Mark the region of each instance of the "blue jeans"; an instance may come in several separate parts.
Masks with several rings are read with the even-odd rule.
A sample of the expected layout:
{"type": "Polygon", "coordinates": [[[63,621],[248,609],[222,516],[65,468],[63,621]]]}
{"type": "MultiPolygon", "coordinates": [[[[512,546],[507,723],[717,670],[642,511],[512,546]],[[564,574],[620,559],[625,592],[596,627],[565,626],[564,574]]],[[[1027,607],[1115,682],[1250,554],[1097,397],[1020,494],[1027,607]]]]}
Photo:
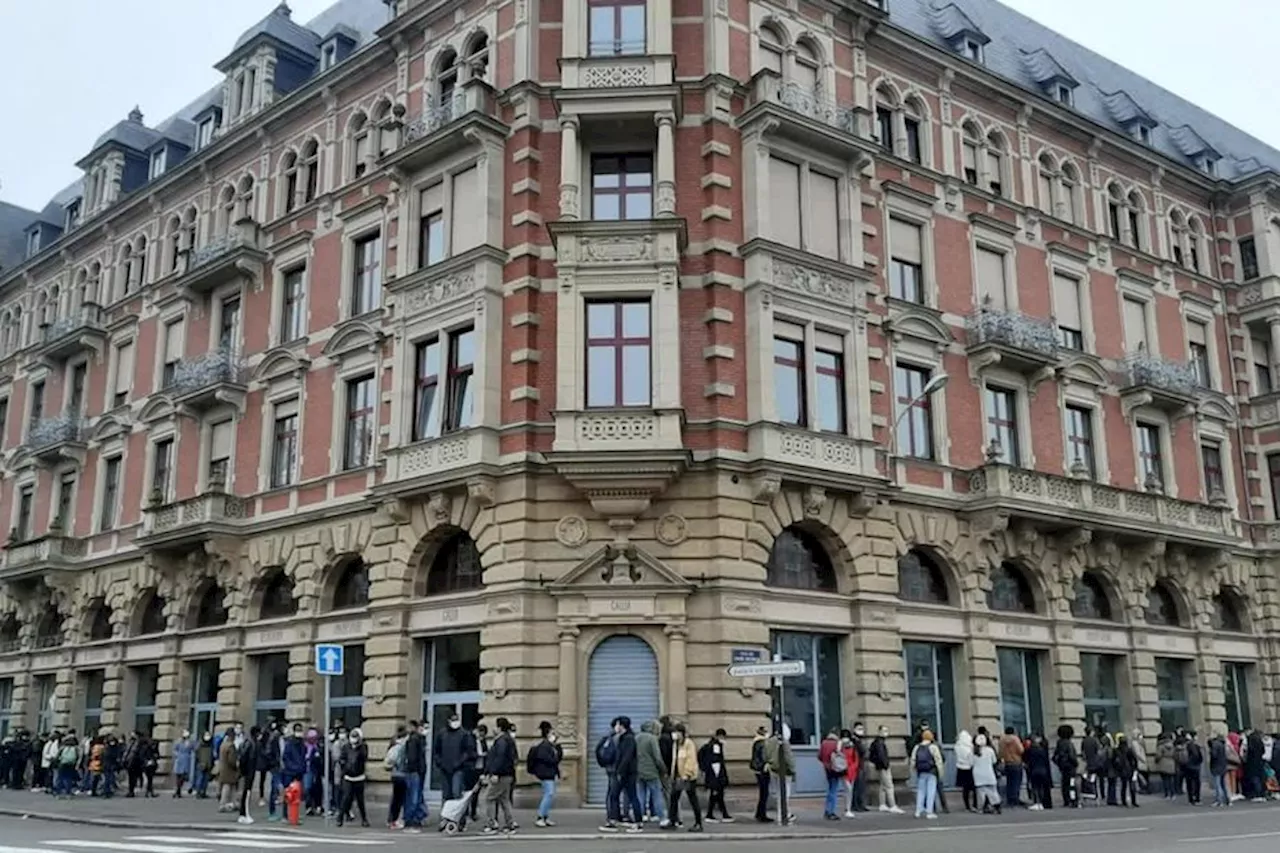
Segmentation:
{"type": "Polygon", "coordinates": [[[55,772],[55,779],[54,790],[55,794],[69,796],[72,794],[75,787],[76,771],[74,767],[58,767],[55,772]]]}
{"type": "Polygon", "coordinates": [[[917,776],[916,795],[916,807],[915,811],[917,815],[932,813],[935,808],[938,779],[933,773],[924,773],[917,776]]]}
{"type": "Polygon", "coordinates": [[[272,771],[270,775],[270,779],[268,805],[268,814],[274,817],[277,813],[277,807],[280,803],[280,796],[282,789],[282,777],[280,771],[272,771]]]}
{"type": "Polygon", "coordinates": [[[1007,805],[1012,806],[1020,804],[1023,775],[1023,767],[1019,765],[1007,765],[1005,771],[1005,785],[1004,798],[1007,805]]]}
{"type": "Polygon", "coordinates": [[[637,785],[642,806],[651,814],[660,821],[665,819],[666,815],[663,791],[660,780],[640,780],[637,785]]]}
{"type": "Polygon", "coordinates": [[[827,775],[827,788],[824,806],[824,815],[832,815],[838,813],[838,801],[840,789],[844,777],[840,776],[827,775]]]}
{"type": "Polygon", "coordinates": [[[550,811],[557,789],[557,784],[556,780],[540,780],[542,795],[536,814],[537,817],[545,819],[549,817],[550,811]]]}
{"type": "Polygon", "coordinates": [[[415,773],[408,773],[405,778],[405,789],[404,822],[406,827],[420,827],[423,821],[422,812],[422,801],[421,778],[415,773]]]}
{"type": "Polygon", "coordinates": [[[208,775],[198,766],[194,766],[192,776],[190,782],[190,788],[191,792],[200,796],[205,796],[209,780],[208,775]]]}
{"type": "Polygon", "coordinates": [[[1213,775],[1214,805],[1230,805],[1230,798],[1226,784],[1226,778],[1225,774],[1213,775]]]}

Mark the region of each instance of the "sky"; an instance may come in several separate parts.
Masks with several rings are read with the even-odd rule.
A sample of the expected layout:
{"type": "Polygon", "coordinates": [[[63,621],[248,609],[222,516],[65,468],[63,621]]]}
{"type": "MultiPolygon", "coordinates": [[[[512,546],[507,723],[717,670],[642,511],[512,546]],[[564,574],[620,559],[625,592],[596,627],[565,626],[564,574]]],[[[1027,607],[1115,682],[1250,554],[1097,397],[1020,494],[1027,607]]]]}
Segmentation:
{"type": "MultiPolygon", "coordinates": [[[[150,126],[169,116],[222,80],[213,68],[243,31],[270,12],[278,0],[66,0],[35,2],[0,0],[0,28],[7,36],[0,65],[0,200],[37,209],[81,174],[73,164],[87,153],[94,140],[138,105],[150,126]]],[[[1218,115],[1276,147],[1280,147],[1280,111],[1272,109],[1262,87],[1273,78],[1274,26],[1268,26],[1261,11],[1275,0],[1098,0],[1004,0],[1006,4],[1218,115]]],[[[294,19],[306,23],[330,4],[332,0],[290,0],[294,19]]]]}

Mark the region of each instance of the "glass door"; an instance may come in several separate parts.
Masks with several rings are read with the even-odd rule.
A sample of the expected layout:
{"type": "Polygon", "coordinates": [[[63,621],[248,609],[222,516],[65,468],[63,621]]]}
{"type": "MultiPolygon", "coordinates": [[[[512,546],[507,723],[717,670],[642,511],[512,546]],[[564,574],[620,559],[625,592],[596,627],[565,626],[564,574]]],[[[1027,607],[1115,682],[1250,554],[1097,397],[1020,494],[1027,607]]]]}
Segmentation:
{"type": "MultiPolygon", "coordinates": [[[[423,663],[422,719],[429,725],[428,736],[432,744],[437,734],[447,729],[449,717],[457,712],[464,730],[472,731],[479,721],[481,696],[480,685],[480,634],[472,633],[429,638],[425,641],[423,663]]],[[[441,782],[432,764],[432,749],[428,747],[428,790],[438,792],[441,788],[441,782]]]]}
{"type": "Polygon", "coordinates": [[[219,674],[219,661],[214,659],[194,662],[192,666],[193,670],[191,708],[189,721],[191,734],[197,738],[205,732],[214,733],[218,707],[217,697],[219,674]]]}

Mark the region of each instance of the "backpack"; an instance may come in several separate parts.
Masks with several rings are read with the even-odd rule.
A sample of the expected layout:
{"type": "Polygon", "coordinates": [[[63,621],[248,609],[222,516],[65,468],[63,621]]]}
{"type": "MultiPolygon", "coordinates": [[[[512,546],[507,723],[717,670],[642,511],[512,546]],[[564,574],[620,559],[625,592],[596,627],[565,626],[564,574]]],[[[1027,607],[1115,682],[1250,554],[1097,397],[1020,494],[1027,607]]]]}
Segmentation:
{"type": "Polygon", "coordinates": [[[60,751],[58,757],[58,762],[61,767],[74,767],[77,762],[77,749],[73,746],[63,746],[60,751]]]}
{"type": "Polygon", "coordinates": [[[837,747],[832,753],[828,759],[829,769],[833,774],[842,775],[846,773],[849,769],[848,761],[841,748],[837,747]]]}
{"type": "Polygon", "coordinates": [[[922,743],[916,748],[915,767],[917,774],[923,775],[936,773],[936,763],[931,746],[922,743]]]}
{"type": "Polygon", "coordinates": [[[611,735],[605,735],[598,744],[596,750],[596,759],[599,766],[606,768],[612,768],[616,766],[617,760],[617,745],[611,735]]]}
{"type": "Polygon", "coordinates": [[[404,745],[400,743],[394,743],[388,750],[384,758],[384,768],[390,771],[399,772],[403,772],[403,765],[405,762],[404,749],[404,745]]]}
{"type": "Polygon", "coordinates": [[[1189,757],[1189,751],[1187,743],[1185,741],[1179,744],[1178,744],[1175,750],[1175,761],[1178,766],[1184,766],[1188,763],[1189,757]]]}
{"type": "Polygon", "coordinates": [[[766,769],[764,741],[760,740],[753,744],[749,766],[752,771],[758,774],[764,773],[766,769]]]}

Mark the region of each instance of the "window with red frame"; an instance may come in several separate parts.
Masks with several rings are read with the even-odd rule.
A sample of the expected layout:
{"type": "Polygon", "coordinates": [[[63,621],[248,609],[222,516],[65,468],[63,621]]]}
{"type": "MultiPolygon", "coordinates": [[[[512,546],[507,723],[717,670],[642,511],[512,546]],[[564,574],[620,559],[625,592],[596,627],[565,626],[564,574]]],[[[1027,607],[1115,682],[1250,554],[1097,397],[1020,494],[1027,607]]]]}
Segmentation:
{"type": "Polygon", "coordinates": [[[814,353],[815,411],[815,427],[822,431],[841,433],[846,433],[846,408],[844,358],[842,353],[833,347],[823,347],[819,341],[814,353]]]}
{"type": "Polygon", "coordinates": [[[366,466],[370,463],[373,440],[375,417],[375,384],[373,375],[366,375],[347,382],[346,423],[343,468],[347,470],[366,466]]]}
{"type": "Polygon", "coordinates": [[[774,386],[777,417],[780,423],[801,426],[807,425],[807,409],[805,397],[805,383],[804,344],[798,329],[795,337],[779,334],[775,335],[773,343],[774,355],[774,386]]]}
{"type": "Polygon", "coordinates": [[[648,301],[605,301],[587,303],[586,406],[593,407],[646,406],[651,402],[651,344],[650,306],[648,301]]]}
{"type": "Polygon", "coordinates": [[[646,5],[644,0],[588,0],[589,21],[588,26],[588,56],[604,56],[638,54],[644,53],[646,45],[646,5]]]}
{"type": "Polygon", "coordinates": [[[1152,424],[1139,423],[1137,427],[1139,446],[1139,457],[1141,464],[1141,475],[1144,480],[1152,474],[1160,484],[1165,482],[1162,457],[1160,427],[1152,424]]]}
{"type": "Polygon", "coordinates": [[[443,431],[448,432],[466,428],[472,425],[472,415],[474,399],[475,332],[472,327],[453,332],[449,338],[449,356],[443,431]]]}
{"type": "Polygon", "coordinates": [[[412,433],[413,441],[421,441],[439,435],[436,425],[438,421],[436,410],[440,369],[440,342],[438,337],[418,344],[415,353],[415,379],[412,433]]]}
{"type": "Polygon", "coordinates": [[[592,219],[602,221],[635,220],[652,218],[653,160],[651,154],[622,154],[618,155],[595,155],[592,159],[592,219]]]}
{"type": "Polygon", "coordinates": [[[1225,496],[1225,483],[1222,458],[1220,445],[1213,442],[1202,442],[1201,447],[1202,464],[1206,499],[1211,499],[1217,497],[1225,496]]]}
{"type": "Polygon", "coordinates": [[[898,450],[902,455],[929,460],[934,459],[934,445],[930,396],[923,393],[931,377],[931,370],[908,365],[898,365],[895,369],[896,398],[899,411],[906,410],[900,417],[897,440],[898,450]]]}

